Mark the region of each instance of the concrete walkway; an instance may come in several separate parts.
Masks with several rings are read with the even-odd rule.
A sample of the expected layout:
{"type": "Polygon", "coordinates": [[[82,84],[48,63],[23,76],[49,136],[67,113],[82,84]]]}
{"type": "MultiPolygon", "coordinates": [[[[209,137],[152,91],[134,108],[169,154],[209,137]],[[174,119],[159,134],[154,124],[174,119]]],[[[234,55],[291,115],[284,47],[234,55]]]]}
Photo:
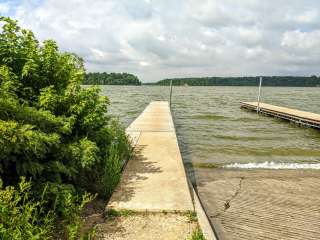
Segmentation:
{"type": "Polygon", "coordinates": [[[107,207],[108,209],[123,210],[123,209],[137,211],[160,212],[168,211],[169,212],[182,212],[194,210],[185,172],[176,136],[173,122],[168,102],[157,101],[151,102],[138,118],[127,128],[127,132],[131,138],[135,147],[135,157],[129,161],[124,170],[121,181],[112,196],[107,207]]]}

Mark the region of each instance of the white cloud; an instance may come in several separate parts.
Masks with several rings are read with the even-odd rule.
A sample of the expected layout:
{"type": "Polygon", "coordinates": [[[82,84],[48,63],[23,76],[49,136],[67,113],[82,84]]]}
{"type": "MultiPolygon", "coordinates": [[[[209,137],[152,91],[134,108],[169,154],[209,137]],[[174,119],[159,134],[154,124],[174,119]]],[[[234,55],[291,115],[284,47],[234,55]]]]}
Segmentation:
{"type": "Polygon", "coordinates": [[[91,51],[94,57],[98,59],[102,59],[106,57],[107,55],[106,53],[98,49],[92,48],[90,48],[91,51]]]}
{"type": "Polygon", "coordinates": [[[144,61],[140,61],[139,64],[144,67],[152,65],[148,62],[144,61]]]}
{"type": "Polygon", "coordinates": [[[92,1],[82,0],[45,0],[39,1],[25,0],[15,6],[14,10],[7,4],[0,3],[0,11],[12,12],[12,16],[18,19],[23,26],[32,29],[41,40],[49,38],[55,39],[62,50],[74,52],[85,58],[87,71],[110,71],[131,72],[138,75],[143,81],[155,81],[166,77],[219,75],[219,76],[267,74],[273,75],[280,74],[298,74],[308,75],[320,73],[319,41],[320,21],[319,16],[320,2],[316,0],[287,0],[277,1],[243,0],[239,1],[229,0],[99,0],[92,1]]]}
{"type": "Polygon", "coordinates": [[[296,30],[294,31],[288,31],[284,33],[283,38],[281,44],[283,46],[294,49],[309,50],[316,51],[320,51],[320,30],[317,30],[309,32],[303,32],[300,30],[296,30]]]}
{"type": "Polygon", "coordinates": [[[268,53],[268,51],[267,51],[260,46],[255,47],[246,49],[245,57],[250,60],[257,60],[263,62],[264,62],[266,57],[267,57],[268,53]]]}
{"type": "Polygon", "coordinates": [[[262,32],[257,27],[249,28],[239,27],[238,30],[240,37],[243,41],[248,43],[253,44],[259,43],[262,38],[262,32]]]}
{"type": "Polygon", "coordinates": [[[156,37],[158,40],[163,42],[167,40],[166,39],[163,35],[160,35],[156,37]]]}
{"type": "Polygon", "coordinates": [[[312,9],[302,12],[297,11],[296,13],[289,13],[286,15],[286,19],[290,21],[295,21],[299,23],[313,23],[319,20],[319,14],[318,9],[312,9]]]}

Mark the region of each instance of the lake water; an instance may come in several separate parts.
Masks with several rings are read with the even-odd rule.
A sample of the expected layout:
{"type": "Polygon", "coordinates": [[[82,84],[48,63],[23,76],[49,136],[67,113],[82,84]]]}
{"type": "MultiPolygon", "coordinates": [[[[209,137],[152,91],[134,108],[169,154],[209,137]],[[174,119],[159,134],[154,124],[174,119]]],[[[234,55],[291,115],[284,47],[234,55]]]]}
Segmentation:
{"type": "MultiPolygon", "coordinates": [[[[268,165],[272,162],[273,166],[288,166],[289,163],[298,164],[314,164],[320,168],[320,130],[305,128],[274,118],[256,114],[256,113],[240,109],[240,101],[256,101],[258,87],[214,87],[173,87],[172,107],[178,138],[184,161],[196,163],[209,163],[226,165],[236,163],[247,167],[258,165],[262,167],[268,165]]],[[[102,94],[109,97],[111,104],[109,110],[112,115],[118,117],[124,126],[128,126],[152,100],[169,100],[169,87],[161,86],[101,86],[102,94]]],[[[264,87],[262,91],[262,101],[266,103],[294,108],[311,112],[320,113],[320,88],[264,87]]]]}

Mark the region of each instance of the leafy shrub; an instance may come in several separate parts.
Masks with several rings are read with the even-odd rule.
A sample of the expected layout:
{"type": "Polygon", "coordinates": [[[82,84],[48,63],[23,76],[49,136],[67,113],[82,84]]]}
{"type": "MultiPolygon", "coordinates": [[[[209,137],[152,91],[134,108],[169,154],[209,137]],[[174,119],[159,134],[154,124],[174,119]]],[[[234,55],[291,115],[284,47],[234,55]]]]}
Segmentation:
{"type": "Polygon", "coordinates": [[[86,232],[84,236],[80,236],[80,232],[83,221],[80,216],[81,212],[87,203],[88,203],[95,197],[90,194],[85,193],[81,198],[80,198],[71,194],[67,194],[64,203],[65,201],[65,207],[62,213],[63,213],[63,222],[66,226],[66,236],[69,240],[73,240],[78,239],[80,237],[84,238],[90,234],[91,234],[91,232],[87,233],[86,232]]]}
{"type": "Polygon", "coordinates": [[[40,201],[33,201],[31,194],[31,182],[27,182],[23,177],[17,188],[11,186],[3,187],[1,180],[0,185],[0,235],[3,240],[38,239],[49,239],[49,237],[53,228],[54,214],[52,211],[46,211],[44,205],[45,204],[44,199],[45,191],[42,193],[40,201]]]}
{"type": "MultiPolygon", "coordinates": [[[[84,195],[83,201],[79,201],[79,196],[86,192],[97,193],[102,197],[108,198],[119,181],[122,161],[130,156],[131,148],[124,131],[117,121],[110,119],[107,113],[108,101],[107,97],[100,96],[98,88],[83,88],[79,85],[83,82],[84,74],[83,60],[74,54],[59,51],[58,47],[54,41],[48,40],[40,44],[31,31],[19,27],[16,21],[0,16],[0,135],[0,173],[4,186],[16,186],[21,176],[32,178],[34,188],[30,192],[35,201],[41,203],[41,209],[45,208],[47,212],[54,211],[57,216],[66,219],[65,210],[70,208],[79,215],[77,208],[81,206],[81,202],[87,202],[89,195],[84,195]],[[46,188],[45,200],[39,197],[46,188]]],[[[70,232],[76,232],[72,226],[70,232]]],[[[20,191],[15,194],[26,194],[20,191]]],[[[18,201],[17,206],[22,203],[18,201]]]]}

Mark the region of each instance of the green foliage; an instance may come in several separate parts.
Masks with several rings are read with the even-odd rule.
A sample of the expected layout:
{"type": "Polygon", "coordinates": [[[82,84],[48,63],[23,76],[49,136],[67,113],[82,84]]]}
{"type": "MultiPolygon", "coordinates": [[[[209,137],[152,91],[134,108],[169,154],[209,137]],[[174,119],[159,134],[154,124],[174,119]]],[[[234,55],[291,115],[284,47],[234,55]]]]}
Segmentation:
{"type": "Polygon", "coordinates": [[[95,72],[93,73],[89,73],[85,74],[85,78],[84,79],[83,84],[88,85],[141,85],[141,81],[138,78],[138,77],[132,74],[126,73],[110,73],[102,72],[104,73],[95,72]]]}
{"type": "MultiPolygon", "coordinates": [[[[259,86],[259,77],[199,77],[197,78],[184,78],[166,79],[158,81],[155,85],[170,85],[171,79],[173,85],[177,86],[181,85],[198,86],[259,86]]],[[[320,86],[320,78],[313,76],[309,77],[291,76],[264,76],[263,79],[263,86],[286,86],[307,87],[311,87],[320,86]]]]}
{"type": "Polygon", "coordinates": [[[29,239],[36,240],[49,239],[53,229],[54,213],[51,211],[46,211],[44,198],[45,194],[45,188],[39,201],[33,201],[31,194],[31,182],[27,182],[23,177],[17,188],[11,186],[3,187],[1,179],[0,196],[0,235],[2,240],[14,240],[29,239]]]}
{"type": "Polygon", "coordinates": [[[195,211],[187,211],[185,214],[186,217],[188,218],[189,222],[197,222],[197,215],[195,211]]]}
{"type": "Polygon", "coordinates": [[[202,231],[198,228],[195,230],[194,230],[190,238],[188,239],[191,240],[206,240],[204,236],[203,235],[202,231]]]}
{"type": "Polygon", "coordinates": [[[126,217],[131,216],[135,214],[136,214],[138,213],[132,210],[129,210],[125,209],[121,210],[109,209],[106,214],[106,217],[109,218],[119,217],[121,216],[126,217]]]}
{"type": "MultiPolygon", "coordinates": [[[[67,239],[71,240],[75,240],[80,238],[80,237],[84,238],[87,236],[80,236],[80,232],[83,221],[80,216],[81,211],[82,211],[86,204],[93,200],[94,196],[90,194],[84,194],[81,198],[80,200],[78,196],[75,196],[69,193],[70,194],[67,194],[64,203],[65,201],[65,207],[63,211],[63,218],[64,216],[63,224],[66,225],[66,233],[67,239]]],[[[91,232],[85,235],[92,234],[91,232]]]]}
{"type": "MultiPolygon", "coordinates": [[[[5,186],[16,186],[21,176],[31,177],[35,187],[31,191],[35,202],[40,202],[38,208],[45,208],[47,212],[54,211],[57,217],[66,220],[68,215],[73,216],[68,221],[69,240],[78,238],[80,221],[77,217],[83,204],[92,198],[87,195],[80,201],[79,196],[86,192],[97,193],[102,197],[109,197],[120,178],[122,162],[130,156],[131,149],[124,130],[117,121],[108,118],[107,110],[109,102],[107,98],[100,95],[97,87],[82,88],[80,84],[84,81],[84,73],[83,60],[73,54],[60,52],[55,42],[49,39],[40,44],[31,31],[19,28],[17,22],[1,16],[0,45],[0,174],[5,186]],[[38,198],[46,188],[45,201],[38,198]],[[66,214],[69,208],[70,212],[66,214]]],[[[6,191],[15,191],[17,196],[26,192],[17,191],[12,187],[6,191]]],[[[17,201],[17,207],[22,203],[17,201]]],[[[35,226],[40,225],[34,221],[35,226]]]]}

